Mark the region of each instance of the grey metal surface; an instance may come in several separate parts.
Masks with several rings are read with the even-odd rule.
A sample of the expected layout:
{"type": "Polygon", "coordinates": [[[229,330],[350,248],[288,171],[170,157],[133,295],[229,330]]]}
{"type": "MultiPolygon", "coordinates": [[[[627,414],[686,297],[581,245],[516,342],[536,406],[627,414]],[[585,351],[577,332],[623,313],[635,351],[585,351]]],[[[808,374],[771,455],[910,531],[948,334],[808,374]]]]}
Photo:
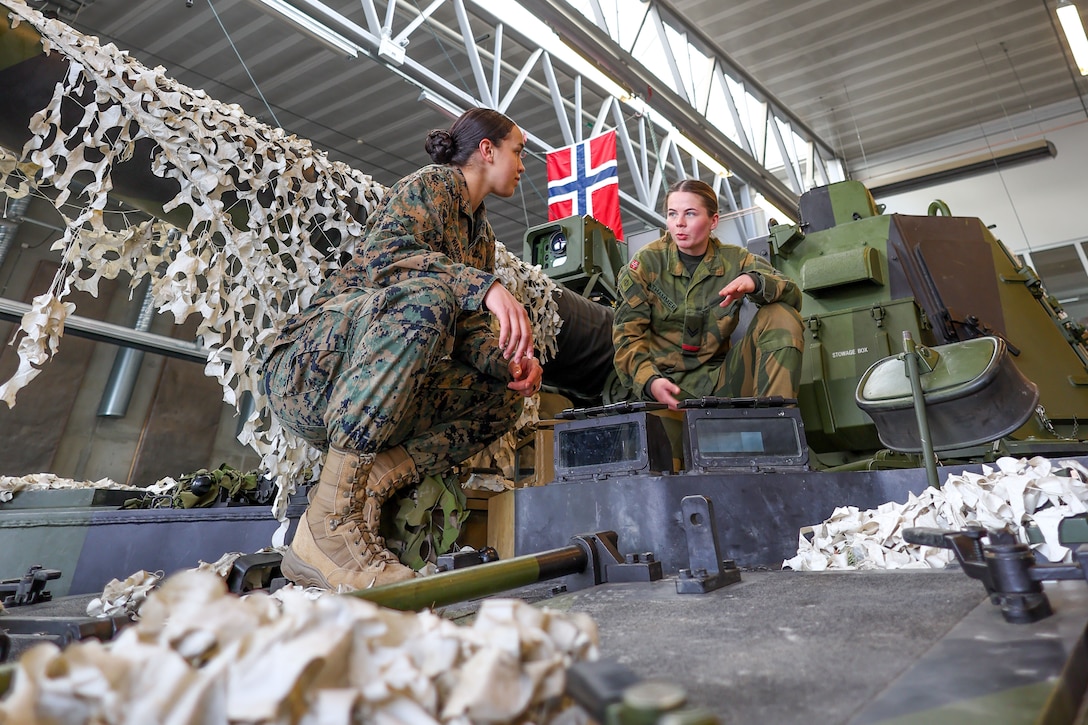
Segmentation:
{"type": "Polygon", "coordinates": [[[968,615],[850,722],[854,725],[872,725],[890,720],[911,718],[918,723],[955,723],[972,722],[981,715],[989,715],[992,722],[1070,722],[1081,707],[1088,678],[1088,652],[1085,648],[1085,629],[1088,622],[1088,585],[1083,581],[1061,581],[1043,585],[1054,609],[1054,615],[1030,625],[1004,623],[997,607],[984,603],[968,615]]]}
{"type": "MultiPolygon", "coordinates": [[[[927,485],[925,469],[840,472],[766,472],[615,477],[597,481],[552,484],[515,490],[516,522],[515,551],[519,555],[563,546],[571,532],[614,530],[619,534],[620,549],[625,552],[652,551],[663,564],[666,576],[688,566],[688,553],[681,521],[681,500],[688,495],[703,495],[713,502],[722,557],[734,559],[740,567],[779,567],[784,559],[796,555],[799,529],[825,521],[838,506],[855,506],[865,511],[891,501],[905,503],[909,493],[920,493],[927,485]]],[[[981,465],[938,467],[940,480],[965,470],[981,472],[981,465]]]]}
{"type": "Polygon", "coordinates": [[[123,626],[122,621],[116,624],[111,620],[92,620],[87,615],[87,607],[92,599],[101,594],[101,590],[95,594],[76,595],[56,598],[51,601],[24,607],[10,607],[0,614],[0,629],[9,632],[11,648],[8,654],[7,663],[12,663],[18,660],[25,651],[44,642],[51,642],[60,646],[73,639],[81,639],[81,632],[99,632],[103,638],[109,638],[116,626],[123,626]],[[42,625],[35,628],[35,620],[42,625]]]}
{"type": "MultiPolygon", "coordinates": [[[[208,360],[208,351],[198,344],[82,316],[72,315],[65,320],[65,330],[74,336],[121,345],[128,348],[161,354],[186,360],[203,363],[208,360]]],[[[31,310],[30,304],[13,300],[0,298],[0,319],[18,322],[31,310]]]]}
{"type": "Polygon", "coordinates": [[[598,625],[602,656],[620,661],[641,677],[679,683],[687,689],[690,703],[710,708],[726,723],[816,724],[877,723],[899,715],[918,717],[913,723],[1034,723],[1045,702],[1022,696],[1021,685],[1034,684],[1038,692],[1054,693],[1062,685],[1054,677],[1068,663],[1070,650],[1083,646],[1083,631],[1088,618],[1088,585],[1066,581],[1054,597],[1058,615],[1030,627],[1009,625],[985,598],[981,585],[955,571],[830,572],[745,572],[740,583],[699,596],[677,595],[669,579],[649,585],[606,585],[560,596],[545,603],[550,607],[590,613],[598,625]],[[1009,707],[995,695],[1005,694],[1020,705],[1009,707]]]}
{"type": "MultiPolygon", "coordinates": [[[[125,417],[136,384],[145,352],[134,348],[124,347],[116,351],[113,365],[99,404],[98,417],[125,417]]],[[[141,299],[139,308],[132,307],[136,314],[132,326],[134,330],[146,333],[150,331],[154,313],[154,302],[148,280],[140,288],[141,299]]]]}
{"type": "MultiPolygon", "coordinates": [[[[659,680],[683,686],[689,705],[708,708],[725,723],[792,725],[890,725],[1071,723],[1084,694],[1088,584],[1070,581],[1047,586],[1056,614],[1034,625],[1010,625],[986,599],[980,584],[955,571],[870,571],[866,572],[744,572],[741,582],[701,595],[676,594],[671,577],[657,582],[606,584],[570,593],[557,592],[549,583],[512,592],[551,609],[589,614],[597,624],[601,657],[619,662],[642,680],[659,680]]],[[[80,620],[89,597],[71,597],[10,612],[14,616],[80,620]]],[[[443,615],[467,624],[479,602],[445,607],[443,615]]],[[[13,644],[21,650],[35,640],[26,638],[13,644]]]]}
{"type": "MultiPolygon", "coordinates": [[[[90,506],[77,508],[64,508],[0,510],[0,578],[21,577],[32,564],[62,570],[63,577],[49,584],[55,597],[98,592],[113,578],[123,579],[139,570],[172,572],[196,566],[200,561],[214,562],[227,552],[251,553],[269,545],[279,525],[266,506],[218,507],[214,508],[121,510],[90,506]]],[[[288,507],[288,517],[293,527],[304,509],[299,503],[288,507]]]]}
{"type": "Polygon", "coordinates": [[[688,566],[688,553],[680,518],[682,497],[701,494],[713,502],[722,557],[735,559],[740,566],[780,566],[783,559],[796,554],[799,528],[825,520],[837,506],[856,505],[865,510],[890,500],[905,501],[909,491],[920,492],[926,485],[924,474],[897,471],[875,476],[866,472],[835,473],[762,473],[723,475],[632,476],[595,481],[552,484],[515,490],[516,521],[515,550],[518,555],[562,546],[570,532],[616,530],[623,551],[654,551],[668,575],[688,566]]]}
{"type": "Polygon", "coordinates": [[[956,573],[843,572],[839,573],[743,572],[741,582],[703,595],[679,595],[669,579],[650,586],[608,585],[555,598],[548,606],[565,607],[592,615],[599,629],[602,656],[618,660],[643,678],[679,682],[689,691],[689,703],[709,707],[727,723],[824,724],[844,723],[921,656],[984,598],[981,586],[956,573]]]}

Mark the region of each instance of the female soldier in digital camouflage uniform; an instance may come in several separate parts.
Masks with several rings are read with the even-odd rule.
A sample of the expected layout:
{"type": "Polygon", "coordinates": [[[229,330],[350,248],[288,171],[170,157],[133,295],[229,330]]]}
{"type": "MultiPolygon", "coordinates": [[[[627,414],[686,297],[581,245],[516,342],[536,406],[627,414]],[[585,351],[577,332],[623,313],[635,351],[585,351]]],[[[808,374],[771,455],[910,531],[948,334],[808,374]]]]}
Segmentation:
{"type": "Polygon", "coordinates": [[[683,180],[672,185],[666,197],[667,234],[640,250],[619,275],[620,298],[614,320],[615,365],[621,381],[639,399],[656,400],[675,408],[680,400],[708,396],[737,397],[797,396],[803,345],[800,291],[793,282],[779,275],[767,262],[734,245],[723,244],[711,234],[718,223],[717,196],[709,185],[697,180],[683,180]],[[737,326],[739,302],[745,296],[759,307],[740,343],[731,351],[730,338],[737,326]]]}
{"type": "Polygon", "coordinates": [[[415,574],[387,550],[378,530],[381,507],[396,490],[465,460],[510,429],[520,414],[521,400],[539,390],[542,369],[533,355],[533,339],[527,312],[494,276],[495,239],[482,202],[488,194],[511,197],[520,178],[525,136],[510,119],[491,109],[470,109],[447,130],[431,131],[424,145],[434,162],[394,184],[369,218],[352,260],[324,283],[310,307],[287,322],[265,363],[264,374],[271,409],[286,428],[328,452],[318,483],[281,567],[285,576],[297,584],[335,589],[358,589],[409,579],[415,574]],[[493,335],[487,310],[498,321],[498,336],[493,335]]]}

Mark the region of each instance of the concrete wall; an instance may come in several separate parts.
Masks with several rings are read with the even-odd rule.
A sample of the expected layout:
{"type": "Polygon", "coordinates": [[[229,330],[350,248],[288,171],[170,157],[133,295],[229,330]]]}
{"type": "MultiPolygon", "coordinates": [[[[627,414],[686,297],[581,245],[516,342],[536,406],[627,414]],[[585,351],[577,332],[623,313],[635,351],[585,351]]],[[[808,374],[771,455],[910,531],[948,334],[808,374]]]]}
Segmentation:
{"type": "Polygon", "coordinates": [[[904,174],[918,174],[935,165],[944,165],[1000,153],[1023,143],[1046,138],[1056,146],[1057,156],[906,192],[879,196],[877,201],[886,205],[886,213],[925,214],[930,203],[936,199],[944,200],[954,216],[974,216],[993,226],[994,233],[1014,252],[1033,251],[1088,239],[1088,222],[1084,214],[1088,200],[1088,112],[1077,101],[1037,110],[979,128],[975,128],[869,159],[864,168],[854,170],[853,177],[873,188],[904,174]]]}

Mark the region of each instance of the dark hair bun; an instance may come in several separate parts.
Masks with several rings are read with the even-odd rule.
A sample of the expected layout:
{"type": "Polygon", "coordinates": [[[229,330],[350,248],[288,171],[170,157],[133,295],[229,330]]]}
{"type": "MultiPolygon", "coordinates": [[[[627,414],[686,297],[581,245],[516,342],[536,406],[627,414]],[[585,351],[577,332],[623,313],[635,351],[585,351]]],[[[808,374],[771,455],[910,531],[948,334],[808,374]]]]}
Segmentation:
{"type": "Polygon", "coordinates": [[[443,129],[437,129],[429,132],[425,142],[425,149],[434,162],[444,164],[449,163],[453,158],[456,151],[456,147],[454,139],[448,131],[443,129]]]}

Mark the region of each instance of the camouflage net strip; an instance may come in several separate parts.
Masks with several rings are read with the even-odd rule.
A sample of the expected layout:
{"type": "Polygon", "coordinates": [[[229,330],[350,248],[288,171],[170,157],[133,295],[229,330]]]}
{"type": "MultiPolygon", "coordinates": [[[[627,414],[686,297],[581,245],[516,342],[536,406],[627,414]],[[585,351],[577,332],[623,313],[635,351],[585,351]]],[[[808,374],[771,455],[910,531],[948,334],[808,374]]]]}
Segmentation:
{"type": "MultiPolygon", "coordinates": [[[[157,311],[171,311],[178,323],[193,313],[200,315],[197,335],[209,352],[205,372],[220,381],[226,402],[238,407],[242,393],[249,392],[257,405],[238,440],[259,453],[262,467],[281,489],[272,510],[279,519],[285,515],[287,497],[302,470],[319,465],[320,453],[285,431],[267,411],[256,375],[257,364],[283,319],[308,305],[339,251],[348,251],[363,229],[351,208],[370,214],[385,189],[369,176],[332,160],[303,139],[249,118],[237,105],[221,103],[166,76],[163,67],[148,69],[111,44],[106,45],[32,9],[20,0],[0,0],[15,25],[26,20],[41,34],[45,52],[62,54],[71,64],[47,107],[34,115],[30,127],[33,136],[16,159],[0,163],[0,190],[15,198],[30,192],[24,177],[56,189],[55,205],[65,220],[66,231],[53,248],[62,252],[62,265],[49,291],[35,299],[20,328],[18,372],[0,387],[0,398],[9,405],[57,350],[66,318],[76,310],[65,298],[74,288],[96,294],[99,280],[129,273],[133,289],[147,275],[157,311]],[[150,168],[156,176],[177,181],[181,191],[162,208],[192,214],[188,226],[178,234],[159,221],[117,232],[106,227],[104,216],[114,165],[130,159],[141,138],[155,142],[150,168]],[[80,105],[84,114],[72,127],[61,124],[61,106],[80,105]],[[67,216],[65,207],[76,202],[78,214],[67,216]]],[[[530,310],[542,361],[554,353],[558,319],[551,280],[501,249],[499,277],[525,302],[534,301],[530,310]]]]}
{"type": "Polygon", "coordinates": [[[296,588],[239,597],[229,595],[222,580],[205,570],[178,573],[145,596],[138,621],[105,645],[94,640],[76,641],[63,650],[52,644],[41,644],[22,654],[11,692],[0,703],[0,722],[28,725],[122,723],[322,724],[331,725],[414,723],[420,724],[521,723],[580,725],[589,721],[585,713],[563,695],[566,671],[573,663],[598,659],[597,628],[588,615],[540,610],[518,600],[484,601],[471,624],[462,627],[430,611],[418,614],[395,611],[349,596],[312,596],[296,588]]]}
{"type": "Polygon", "coordinates": [[[1051,562],[1069,560],[1071,550],[1062,544],[1059,529],[1063,519],[1088,514],[1088,469],[1073,459],[1054,462],[1040,456],[1029,459],[1002,457],[993,466],[981,465],[981,473],[950,474],[940,488],[929,487],[918,495],[910,494],[906,503],[889,502],[864,512],[853,506],[837,508],[825,522],[800,529],[798,555],[784,561],[782,565],[799,571],[942,568],[955,561],[951,550],[907,543],[902,536],[903,529],[915,527],[962,530],[970,526],[981,526],[989,530],[1007,529],[1051,562]],[[1031,541],[1026,528],[1034,523],[1044,539],[1039,544],[1031,541]]]}
{"type": "Polygon", "coordinates": [[[22,476],[0,476],[0,504],[6,503],[12,500],[17,493],[28,490],[68,490],[90,488],[99,488],[119,490],[129,490],[135,492],[145,492],[144,488],[120,484],[108,478],[95,481],[79,481],[63,478],[47,473],[39,473],[22,476]]]}

